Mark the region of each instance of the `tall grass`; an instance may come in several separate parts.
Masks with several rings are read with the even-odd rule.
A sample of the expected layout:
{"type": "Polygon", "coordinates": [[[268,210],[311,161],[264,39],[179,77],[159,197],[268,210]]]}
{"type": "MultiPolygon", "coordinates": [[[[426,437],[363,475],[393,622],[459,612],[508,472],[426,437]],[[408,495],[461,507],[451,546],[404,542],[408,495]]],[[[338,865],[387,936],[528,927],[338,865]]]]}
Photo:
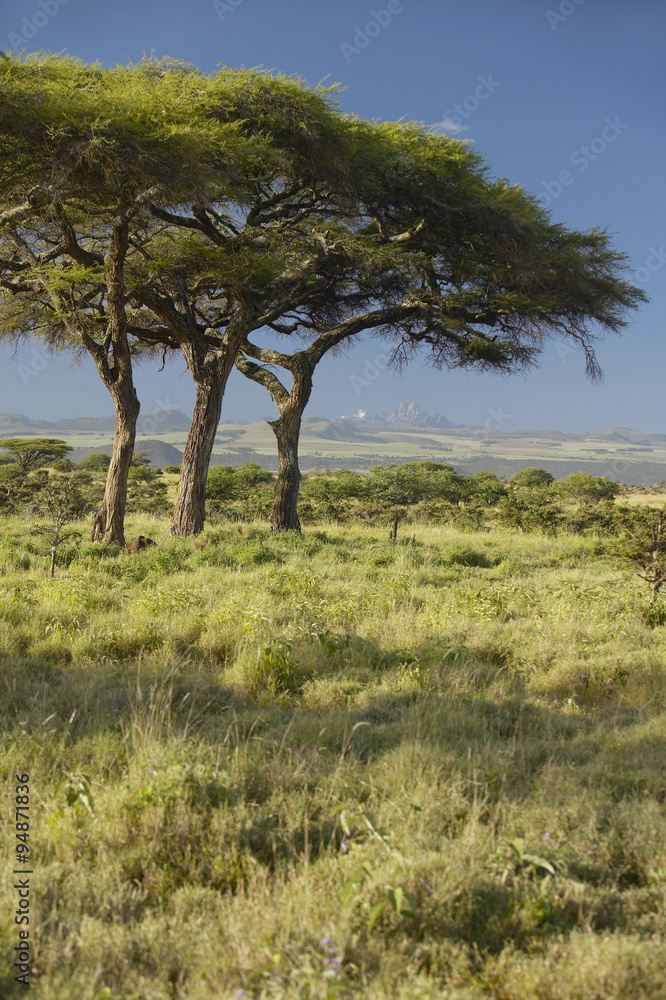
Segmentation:
{"type": "MultiPolygon", "coordinates": [[[[30,772],[35,952],[32,995],[41,1000],[235,997],[384,998],[662,998],[666,993],[664,890],[666,883],[666,682],[664,629],[637,581],[605,553],[603,539],[417,527],[415,546],[390,543],[383,528],[318,526],[302,537],[270,536],[262,525],[216,527],[205,549],[167,536],[168,524],[137,516],[129,529],[160,542],[139,556],[85,544],[62,551],[54,581],[48,580],[48,554],[16,518],[0,524],[0,626],[4,859],[11,870],[13,774],[30,772]]],[[[1,996],[19,996],[24,987],[13,982],[14,896],[8,877],[0,888],[1,996]]]]}

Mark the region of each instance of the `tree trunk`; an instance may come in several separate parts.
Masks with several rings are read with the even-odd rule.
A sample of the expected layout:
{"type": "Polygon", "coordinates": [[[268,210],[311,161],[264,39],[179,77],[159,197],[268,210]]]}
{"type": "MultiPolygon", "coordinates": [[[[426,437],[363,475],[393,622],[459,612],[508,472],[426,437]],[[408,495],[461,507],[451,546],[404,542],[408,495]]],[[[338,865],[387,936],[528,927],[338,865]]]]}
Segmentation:
{"type": "Polygon", "coordinates": [[[140,409],[140,404],[132,382],[128,384],[116,384],[112,393],[116,409],[116,418],[113,450],[106,481],[104,500],[94,519],[91,540],[109,543],[115,543],[125,547],[124,524],[128,476],[134,449],[136,425],[140,409]]]}
{"type": "Polygon", "coordinates": [[[99,372],[114,401],[116,416],[113,449],[106,481],[104,500],[93,522],[92,540],[125,546],[124,525],[128,476],[134,449],[136,427],[140,406],[133,382],[131,351],[128,344],[124,286],[124,270],[129,241],[129,228],[128,217],[124,216],[114,226],[108,253],[107,298],[109,316],[104,346],[96,344],[87,336],[83,343],[92,354],[99,372]],[[109,347],[111,351],[111,363],[109,363],[109,347]]]}
{"type": "Polygon", "coordinates": [[[203,529],[205,520],[205,499],[207,475],[216,433],[220,418],[221,407],[228,374],[223,365],[219,371],[208,375],[204,381],[196,380],[196,398],[192,422],[188,436],[182,462],[177,497],[170,533],[178,535],[188,535],[200,533],[203,529]]]}
{"type": "MultiPolygon", "coordinates": [[[[257,353],[261,360],[287,368],[292,374],[291,392],[287,391],[275,374],[264,365],[257,365],[242,354],[236,360],[236,365],[243,374],[266,387],[279,411],[279,417],[273,421],[268,421],[276,437],[278,453],[278,469],[271,520],[271,532],[291,530],[301,532],[301,527],[297,509],[301,477],[298,460],[298,449],[302,415],[311,395],[313,370],[321,356],[311,348],[288,357],[270,350],[261,350],[257,353]]],[[[256,350],[252,348],[252,357],[256,350]]]]}
{"type": "Polygon", "coordinates": [[[275,486],[275,493],[271,519],[271,531],[276,532],[288,530],[302,531],[298,514],[298,501],[301,477],[298,459],[298,446],[303,408],[286,406],[276,421],[269,421],[276,437],[278,452],[278,474],[275,486]]]}

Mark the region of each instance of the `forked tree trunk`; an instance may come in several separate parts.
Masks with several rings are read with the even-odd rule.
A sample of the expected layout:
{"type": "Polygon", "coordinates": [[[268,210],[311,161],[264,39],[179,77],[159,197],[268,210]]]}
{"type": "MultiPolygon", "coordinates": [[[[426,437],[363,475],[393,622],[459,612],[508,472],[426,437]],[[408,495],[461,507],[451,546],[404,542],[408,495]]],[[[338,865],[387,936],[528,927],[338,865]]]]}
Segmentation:
{"type": "Polygon", "coordinates": [[[270,350],[261,350],[256,353],[262,360],[288,368],[292,375],[291,392],[287,391],[276,375],[265,366],[256,364],[243,354],[236,358],[236,365],[243,374],[266,387],[279,411],[279,417],[273,421],[268,421],[276,437],[278,453],[278,470],[271,519],[271,532],[292,530],[300,532],[301,528],[298,512],[298,501],[301,477],[298,460],[298,448],[302,416],[312,390],[312,375],[317,359],[311,349],[289,357],[270,350]]]}
{"type": "Polygon", "coordinates": [[[276,532],[289,530],[302,531],[298,513],[298,504],[301,476],[298,459],[298,448],[302,414],[304,407],[295,407],[287,405],[278,419],[270,423],[276,437],[278,453],[278,474],[275,486],[275,492],[271,518],[271,531],[276,532]]]}
{"type": "Polygon", "coordinates": [[[93,521],[91,540],[109,543],[116,543],[125,547],[124,524],[126,505],[128,476],[134,449],[136,427],[140,406],[133,384],[127,385],[115,385],[112,393],[116,409],[116,418],[112,457],[108,471],[103,502],[93,521]]]}
{"type": "Polygon", "coordinates": [[[302,531],[298,514],[298,505],[301,477],[298,456],[299,439],[303,413],[310,398],[312,387],[312,376],[314,365],[303,352],[298,361],[291,366],[292,386],[288,397],[274,398],[280,412],[278,419],[270,422],[276,437],[278,452],[278,472],[271,521],[271,532],[290,530],[302,531]]]}
{"type": "Polygon", "coordinates": [[[189,535],[202,532],[205,520],[205,499],[207,475],[216,433],[220,418],[222,401],[227,380],[222,370],[219,376],[196,382],[196,398],[192,422],[188,436],[182,462],[177,496],[170,533],[178,535],[189,535]]]}

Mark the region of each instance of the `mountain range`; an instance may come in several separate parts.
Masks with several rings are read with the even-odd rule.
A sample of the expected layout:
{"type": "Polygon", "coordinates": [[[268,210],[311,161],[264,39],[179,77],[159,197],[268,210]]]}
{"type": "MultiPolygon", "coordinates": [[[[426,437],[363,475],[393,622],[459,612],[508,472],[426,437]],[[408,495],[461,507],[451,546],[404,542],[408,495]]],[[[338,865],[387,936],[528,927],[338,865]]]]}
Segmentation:
{"type": "Polygon", "coordinates": [[[396,427],[400,425],[411,427],[436,428],[455,428],[460,427],[441,414],[430,415],[422,410],[417,403],[410,401],[404,401],[399,404],[398,408],[390,412],[381,412],[373,416],[361,408],[351,415],[343,416],[336,419],[355,425],[378,426],[391,426],[396,427]]]}

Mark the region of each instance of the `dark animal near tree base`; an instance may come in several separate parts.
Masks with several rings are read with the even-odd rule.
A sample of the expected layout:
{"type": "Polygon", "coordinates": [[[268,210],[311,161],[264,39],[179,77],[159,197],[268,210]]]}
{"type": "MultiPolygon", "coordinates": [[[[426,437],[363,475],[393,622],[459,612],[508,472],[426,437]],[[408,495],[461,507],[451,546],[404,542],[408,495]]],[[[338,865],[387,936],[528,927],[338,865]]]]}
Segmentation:
{"type": "Polygon", "coordinates": [[[150,538],[140,535],[135,541],[127,544],[127,551],[130,553],[136,554],[146,549],[150,546],[154,546],[157,544],[150,538]]]}

